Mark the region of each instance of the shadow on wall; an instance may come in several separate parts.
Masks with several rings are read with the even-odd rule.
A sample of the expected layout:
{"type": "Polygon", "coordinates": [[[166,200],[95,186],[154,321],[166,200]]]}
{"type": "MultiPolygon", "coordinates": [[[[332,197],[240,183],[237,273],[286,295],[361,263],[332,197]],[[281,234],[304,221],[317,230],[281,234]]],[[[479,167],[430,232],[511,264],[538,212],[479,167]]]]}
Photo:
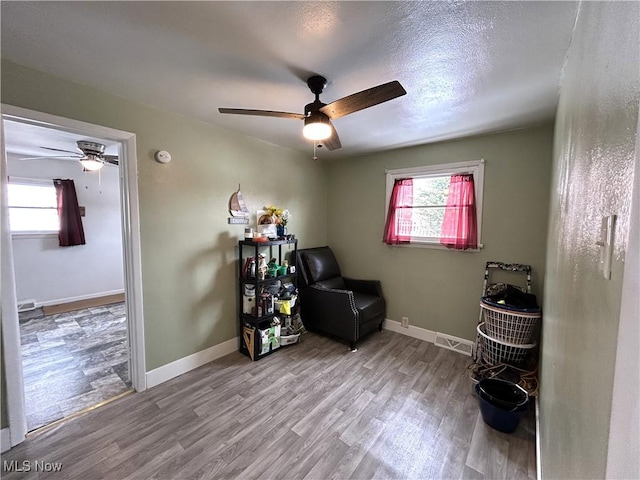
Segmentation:
{"type": "Polygon", "coordinates": [[[186,276],[188,280],[183,287],[183,294],[189,298],[192,307],[189,313],[191,322],[200,339],[200,350],[237,336],[236,328],[237,270],[237,238],[232,236],[227,232],[222,232],[209,248],[201,251],[190,259],[186,266],[186,276]]]}

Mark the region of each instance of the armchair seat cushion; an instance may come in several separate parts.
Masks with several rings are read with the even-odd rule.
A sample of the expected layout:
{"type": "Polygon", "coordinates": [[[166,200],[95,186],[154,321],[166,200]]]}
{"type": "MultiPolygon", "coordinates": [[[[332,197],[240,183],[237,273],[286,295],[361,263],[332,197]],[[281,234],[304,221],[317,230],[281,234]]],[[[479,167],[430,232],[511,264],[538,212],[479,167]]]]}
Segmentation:
{"type": "Polygon", "coordinates": [[[335,289],[346,290],[347,288],[344,281],[343,277],[335,277],[333,278],[316,282],[315,285],[321,286],[328,289],[335,289]]]}
{"type": "Polygon", "coordinates": [[[385,302],[383,298],[354,291],[353,294],[356,308],[360,315],[360,322],[365,323],[372,319],[382,316],[384,319],[385,311],[385,302]]]}

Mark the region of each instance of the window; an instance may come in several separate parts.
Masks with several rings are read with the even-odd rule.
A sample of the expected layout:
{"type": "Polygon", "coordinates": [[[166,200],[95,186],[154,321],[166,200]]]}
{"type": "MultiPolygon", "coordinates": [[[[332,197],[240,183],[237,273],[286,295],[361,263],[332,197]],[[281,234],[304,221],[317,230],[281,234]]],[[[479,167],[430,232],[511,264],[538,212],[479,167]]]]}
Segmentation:
{"type": "Polygon", "coordinates": [[[19,179],[14,177],[9,179],[8,192],[9,211],[11,232],[19,234],[34,233],[57,233],[59,229],[59,219],[57,209],[57,201],[56,192],[53,182],[33,179],[19,179]]]}
{"type": "Polygon", "coordinates": [[[386,171],[386,217],[384,242],[388,244],[409,244],[441,248],[469,249],[474,250],[480,247],[480,231],[482,215],[484,160],[386,171]],[[475,218],[468,222],[460,221],[460,217],[467,214],[475,218]]]}

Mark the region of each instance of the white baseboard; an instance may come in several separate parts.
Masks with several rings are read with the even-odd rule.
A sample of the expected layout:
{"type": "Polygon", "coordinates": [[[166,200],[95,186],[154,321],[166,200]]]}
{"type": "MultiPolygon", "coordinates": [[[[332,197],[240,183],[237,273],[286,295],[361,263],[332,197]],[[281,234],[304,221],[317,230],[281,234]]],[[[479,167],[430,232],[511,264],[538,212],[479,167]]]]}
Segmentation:
{"type": "MultiPolygon", "coordinates": [[[[407,327],[402,327],[400,322],[388,319],[385,319],[384,328],[387,330],[402,334],[410,337],[415,338],[435,344],[437,333],[427,329],[410,325],[407,327]]],[[[469,340],[456,337],[447,334],[446,337],[456,340],[461,343],[466,344],[470,344],[469,340]]],[[[450,348],[450,349],[466,355],[470,355],[468,353],[450,348]]]]}
{"type": "Polygon", "coordinates": [[[147,372],[146,377],[147,388],[151,388],[192,370],[212,361],[238,350],[239,341],[238,336],[234,338],[193,354],[147,372]]]}
{"type": "Polygon", "coordinates": [[[4,428],[0,431],[1,437],[0,446],[1,446],[0,450],[2,454],[3,453],[9,450],[10,450],[11,446],[10,429],[8,428],[4,428]]]}
{"type": "Polygon", "coordinates": [[[408,328],[402,327],[400,322],[388,319],[385,319],[384,328],[390,331],[396,332],[407,336],[429,342],[434,343],[436,336],[436,332],[410,325],[408,328]]]}
{"type": "Polygon", "coordinates": [[[57,305],[91,299],[107,296],[113,295],[124,294],[124,289],[118,289],[120,290],[115,290],[95,293],[77,296],[43,301],[36,301],[36,307],[40,307],[47,306],[57,305]]]}

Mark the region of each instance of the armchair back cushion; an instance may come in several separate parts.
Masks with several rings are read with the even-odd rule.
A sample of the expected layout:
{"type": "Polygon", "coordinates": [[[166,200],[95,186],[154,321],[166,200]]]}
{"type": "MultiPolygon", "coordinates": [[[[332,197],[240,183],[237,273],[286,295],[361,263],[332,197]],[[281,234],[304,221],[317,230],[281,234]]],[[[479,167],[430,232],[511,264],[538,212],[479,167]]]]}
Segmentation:
{"type": "Polygon", "coordinates": [[[331,289],[346,289],[345,285],[337,259],[331,249],[327,247],[319,247],[310,249],[301,250],[299,254],[303,269],[300,273],[303,277],[303,286],[312,285],[316,285],[331,289]]]}
{"type": "Polygon", "coordinates": [[[312,284],[337,277],[341,277],[341,273],[339,265],[332,251],[328,248],[315,248],[301,251],[302,260],[308,276],[308,282],[312,284]]]}

